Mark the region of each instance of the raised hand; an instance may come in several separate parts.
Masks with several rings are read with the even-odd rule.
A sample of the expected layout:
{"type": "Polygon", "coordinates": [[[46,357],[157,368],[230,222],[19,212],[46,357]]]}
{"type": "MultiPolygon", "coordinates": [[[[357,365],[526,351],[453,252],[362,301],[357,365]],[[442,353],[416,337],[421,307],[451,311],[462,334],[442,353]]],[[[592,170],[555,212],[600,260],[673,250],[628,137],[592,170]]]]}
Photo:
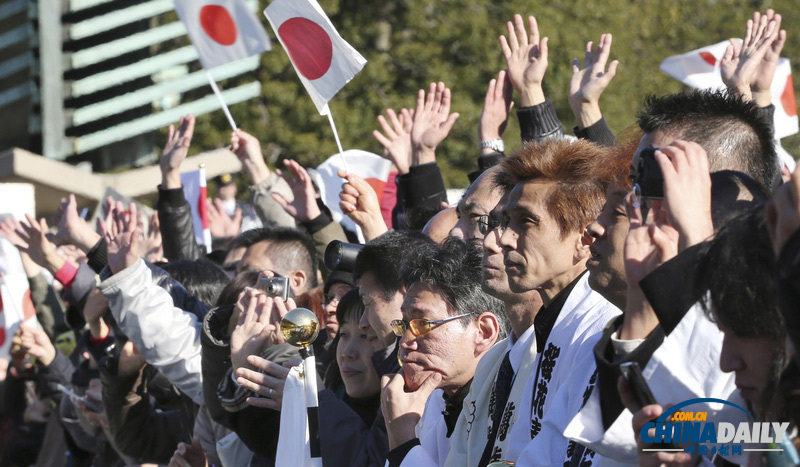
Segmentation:
{"type": "MultiPolygon", "coordinates": [[[[479,141],[489,141],[501,138],[507,124],[510,111],[513,106],[513,102],[512,98],[513,90],[505,70],[501,70],[498,74],[497,78],[490,81],[485,97],[483,109],[480,118],[478,130],[478,135],[479,141]]],[[[491,153],[492,149],[483,149],[487,153],[491,153]]]]}
{"type": "Polygon", "coordinates": [[[387,227],[381,213],[379,201],[377,195],[372,187],[360,177],[340,170],[337,174],[346,180],[340,193],[340,208],[347,215],[361,228],[365,238],[368,241],[377,237],[388,231],[387,227]]]}
{"type": "Polygon", "coordinates": [[[131,203],[129,212],[125,211],[122,202],[117,202],[111,214],[111,220],[101,222],[101,229],[107,244],[107,255],[109,268],[115,274],[135,264],[139,256],[139,246],[141,233],[138,227],[136,203],[131,203]]]}
{"type": "Polygon", "coordinates": [[[584,63],[581,69],[579,59],[574,59],[572,63],[572,76],[569,89],[569,102],[580,128],[586,128],[599,121],[602,116],[599,105],[599,98],[615,76],[619,62],[615,60],[606,66],[610,53],[612,42],[612,34],[602,34],[595,49],[591,41],[586,43],[584,63]]]}
{"type": "Polygon", "coordinates": [[[250,405],[280,411],[284,387],[290,368],[299,363],[281,365],[255,355],[250,355],[247,360],[256,370],[244,368],[239,368],[236,373],[238,383],[248,389],[262,397],[249,397],[246,402],[250,405]]]}
{"type": "Polygon", "coordinates": [[[664,209],[670,224],[680,233],[680,251],[704,241],[713,235],[714,229],[711,214],[711,182],[708,158],[705,150],[696,143],[677,140],[655,152],[655,156],[664,176],[664,209]]]}
{"type": "Polygon", "coordinates": [[[92,228],[78,213],[76,200],[74,195],[70,194],[68,198],[62,199],[54,220],[58,230],[54,238],[56,245],[73,244],[85,253],[95,246],[100,239],[100,237],[92,228]]]}
{"type": "Polygon", "coordinates": [[[242,218],[242,212],[241,208],[237,207],[232,218],[229,216],[220,199],[211,200],[206,198],[207,212],[211,234],[213,238],[232,238],[237,236],[241,230],[242,218]]]}
{"type": "Polygon", "coordinates": [[[160,222],[156,211],[149,218],[149,224],[148,233],[142,240],[139,246],[139,255],[152,264],[163,260],[163,245],[160,227],[160,222]]]}
{"type": "Polygon", "coordinates": [[[377,117],[379,123],[384,133],[374,129],[372,135],[384,148],[384,152],[383,156],[391,160],[398,169],[399,174],[407,174],[412,163],[412,154],[411,131],[413,124],[414,110],[404,109],[400,109],[400,115],[398,116],[393,109],[387,109],[386,113],[388,117],[388,121],[382,114],[377,117]]]}
{"type": "Polygon", "coordinates": [[[306,222],[314,219],[321,215],[321,211],[316,200],[316,193],[310,176],[304,167],[295,161],[286,159],[283,165],[291,172],[291,176],[279,170],[275,171],[287,182],[293,193],[293,200],[289,200],[280,193],[271,193],[272,197],[282,206],[285,211],[299,222],[306,222]]]}
{"type": "Polygon", "coordinates": [[[632,196],[630,193],[626,198],[625,202],[630,224],[624,247],[626,278],[630,289],[639,287],[639,282],[648,274],[665,262],[678,254],[679,233],[669,223],[663,201],[656,200],[652,201],[652,207],[648,213],[649,223],[644,219],[640,205],[631,200],[632,196]]]}
{"type": "Polygon", "coordinates": [[[427,95],[424,90],[419,90],[417,104],[414,114],[411,132],[412,152],[412,166],[435,162],[435,149],[448,135],[459,115],[458,113],[450,114],[451,96],[450,89],[442,82],[437,83],[431,83],[427,95]]]}
{"type": "Polygon", "coordinates": [[[274,298],[270,297],[258,289],[248,287],[241,295],[236,307],[238,317],[236,326],[231,334],[231,360],[234,371],[242,367],[252,369],[252,365],[246,359],[251,355],[258,355],[262,349],[268,346],[285,342],[280,331],[280,322],[283,316],[291,309],[296,308],[294,300],[290,298],[285,304],[281,298],[274,298]]]}
{"type": "Polygon", "coordinates": [[[181,188],[180,175],[180,166],[187,156],[192,139],[195,125],[195,117],[189,114],[181,118],[177,130],[175,128],[173,124],[169,126],[167,143],[162,151],[160,162],[160,167],[162,174],[162,186],[166,189],[172,189],[181,188]]]}
{"type": "Polygon", "coordinates": [[[253,184],[256,185],[267,179],[270,175],[270,171],[265,162],[261,150],[261,145],[257,138],[240,129],[232,132],[230,142],[230,150],[236,154],[250,178],[253,184]]]}
{"type": "MultiPolygon", "coordinates": [[[[751,86],[756,78],[757,71],[761,66],[765,55],[771,48],[774,42],[778,37],[778,24],[774,17],[771,19],[766,15],[755,13],[753,19],[747,20],[744,41],[740,44],[736,39],[732,39],[723,56],[721,64],[721,74],[724,84],[733,92],[748,100],[752,100],[752,93],[751,86]]],[[[774,76],[774,68],[772,72],[774,76]]]]}
{"type": "MultiPolygon", "coordinates": [[[[764,55],[761,64],[756,70],[754,78],[751,83],[751,88],[754,100],[759,107],[765,107],[771,104],[771,87],[780,56],[786,40],[786,30],[780,30],[782,19],[781,14],[776,14],[773,9],[768,9],[765,14],[769,21],[775,21],[775,27],[776,35],[771,45],[764,55]]],[[[753,17],[755,21],[759,12],[754,12],[753,17]]]]}
{"type": "Polygon", "coordinates": [[[27,254],[37,264],[47,269],[54,274],[64,266],[65,261],[58,253],[54,244],[47,238],[48,226],[44,218],[38,221],[30,215],[26,214],[28,224],[20,223],[15,223],[18,227],[16,231],[17,235],[21,240],[22,244],[16,245],[19,250],[27,254]]]}
{"type": "Polygon", "coordinates": [[[542,83],[548,64],[548,37],[540,38],[539,30],[535,17],[529,15],[528,20],[530,35],[526,32],[522,16],[518,14],[514,16],[514,22],[507,22],[508,38],[500,36],[500,45],[506,60],[509,80],[521,99],[521,107],[528,107],[543,103],[545,99],[542,87],[542,83]]]}
{"type": "Polygon", "coordinates": [[[42,365],[47,366],[51,364],[54,360],[57,352],[53,344],[43,329],[37,324],[24,322],[20,325],[21,335],[21,347],[30,355],[37,358],[42,365]]]}

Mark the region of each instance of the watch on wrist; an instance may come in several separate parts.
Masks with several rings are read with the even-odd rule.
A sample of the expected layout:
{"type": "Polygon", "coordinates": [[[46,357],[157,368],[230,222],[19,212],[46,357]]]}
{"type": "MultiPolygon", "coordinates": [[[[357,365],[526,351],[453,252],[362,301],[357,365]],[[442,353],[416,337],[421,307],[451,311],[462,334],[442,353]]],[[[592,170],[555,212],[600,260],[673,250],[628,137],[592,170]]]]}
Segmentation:
{"type": "Polygon", "coordinates": [[[505,147],[502,139],[500,138],[491,140],[479,142],[478,147],[480,149],[491,149],[498,152],[504,152],[505,147]]]}

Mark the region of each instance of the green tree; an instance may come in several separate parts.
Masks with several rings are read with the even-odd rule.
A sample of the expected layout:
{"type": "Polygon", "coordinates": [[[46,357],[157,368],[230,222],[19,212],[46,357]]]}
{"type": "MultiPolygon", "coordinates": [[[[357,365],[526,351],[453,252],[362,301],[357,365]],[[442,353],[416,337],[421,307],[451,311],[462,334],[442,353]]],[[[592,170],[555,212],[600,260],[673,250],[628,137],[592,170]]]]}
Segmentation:
{"type": "MultiPolygon", "coordinates": [[[[598,39],[605,31],[615,34],[611,58],[621,60],[617,75],[600,102],[611,129],[618,133],[635,123],[634,117],[647,93],[659,95],[680,91],[684,86],[658,69],[662,59],[743,34],[745,21],[753,11],[773,8],[784,16],[783,27],[790,32],[783,54],[795,64],[800,63],[800,37],[791,27],[800,23],[800,12],[792,0],[758,1],[732,0],[677,0],[670,2],[651,0],[600,0],[589,5],[565,0],[552,0],[534,5],[529,1],[513,0],[494,2],[487,0],[393,0],[370,2],[351,0],[319,0],[340,34],[369,60],[365,68],[330,103],[344,147],[380,152],[380,147],[370,134],[377,127],[376,116],[386,108],[413,107],[417,90],[434,81],[444,81],[453,91],[453,110],[462,115],[437,154],[448,186],[463,187],[476,163],[477,126],[486,86],[491,78],[505,66],[497,38],[506,31],[505,24],[516,13],[536,15],[542,34],[549,37],[550,59],[544,86],[568,133],[575,124],[567,100],[572,58],[582,58],[585,41],[598,39]]],[[[295,158],[305,165],[316,165],[338,151],[326,117],[319,116],[278,41],[273,39],[273,51],[263,54],[257,77],[262,84],[262,97],[230,108],[240,127],[259,135],[269,164],[284,158],[295,158]]],[[[222,111],[199,117],[193,151],[198,152],[226,145],[230,132],[222,111]]],[[[513,116],[504,137],[510,150],[519,145],[519,129],[513,116]]],[[[783,140],[784,147],[795,156],[800,155],[800,134],[783,140]]],[[[236,79],[221,83],[224,88],[236,85],[236,79]]],[[[275,36],[264,18],[270,36],[275,36]]],[[[269,2],[261,1],[262,10],[269,2]]]]}

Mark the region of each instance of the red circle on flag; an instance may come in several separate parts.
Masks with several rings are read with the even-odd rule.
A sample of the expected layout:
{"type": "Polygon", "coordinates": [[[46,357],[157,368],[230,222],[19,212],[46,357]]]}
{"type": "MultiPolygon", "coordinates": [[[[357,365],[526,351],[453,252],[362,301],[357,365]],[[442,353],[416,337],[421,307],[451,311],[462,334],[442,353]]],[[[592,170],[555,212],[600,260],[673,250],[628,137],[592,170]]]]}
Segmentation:
{"type": "Polygon", "coordinates": [[[230,46],[236,42],[237,34],[236,24],[228,11],[223,6],[217,5],[206,5],[201,8],[199,16],[201,26],[207,35],[212,39],[218,43],[225,46],[230,46]]]}
{"type": "Polygon", "coordinates": [[[781,103],[785,111],[788,116],[793,117],[798,115],[795,96],[792,78],[792,74],[789,74],[785,86],[784,90],[781,96],[781,103]]]}
{"type": "Polygon", "coordinates": [[[320,25],[306,18],[296,17],[286,21],[278,28],[278,32],[293,63],[301,75],[310,80],[316,80],[325,75],[330,68],[332,60],[332,42],[327,32],[320,25]]]}
{"type": "Polygon", "coordinates": [[[0,327],[0,346],[1,346],[5,343],[6,337],[6,332],[4,328],[2,327],[0,327]]]}
{"type": "Polygon", "coordinates": [[[712,66],[712,67],[716,65],[717,60],[715,56],[707,51],[704,51],[699,53],[700,57],[707,63],[712,66]]]}

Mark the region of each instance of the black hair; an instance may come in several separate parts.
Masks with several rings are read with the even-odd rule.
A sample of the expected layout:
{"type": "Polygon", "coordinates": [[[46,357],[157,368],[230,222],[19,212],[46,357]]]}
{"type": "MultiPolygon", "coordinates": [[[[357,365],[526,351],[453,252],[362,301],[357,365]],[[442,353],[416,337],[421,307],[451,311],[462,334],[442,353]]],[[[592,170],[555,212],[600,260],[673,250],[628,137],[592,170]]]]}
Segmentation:
{"type": "Polygon", "coordinates": [[[757,206],[767,202],[769,198],[753,178],[744,173],[730,170],[724,170],[709,174],[712,182],[711,191],[711,198],[712,220],[715,230],[719,230],[728,221],[753,209],[757,206]]]}
{"type": "MultiPolygon", "coordinates": [[[[435,287],[447,303],[449,316],[468,314],[476,316],[488,310],[496,315],[500,324],[500,340],[507,334],[509,325],[505,312],[503,302],[485,293],[482,288],[482,276],[481,263],[484,253],[475,243],[449,237],[440,245],[433,243],[418,247],[411,258],[406,262],[402,275],[404,286],[409,287],[418,281],[435,287]]],[[[472,319],[466,316],[461,322],[467,323],[472,319]]]]}
{"type": "Polygon", "coordinates": [[[201,258],[194,260],[175,260],[158,266],[169,273],[171,277],[181,283],[189,294],[210,307],[215,304],[220,293],[230,280],[225,271],[212,261],[205,258],[201,258]]]}
{"type": "Polygon", "coordinates": [[[347,292],[340,300],[337,306],[336,313],[336,318],[340,328],[345,322],[349,322],[353,320],[359,321],[365,310],[365,307],[360,297],[358,288],[354,288],[347,292]]]}
{"type": "Polygon", "coordinates": [[[370,273],[374,276],[376,283],[383,293],[384,299],[388,301],[402,288],[401,272],[403,263],[411,251],[420,246],[428,244],[433,244],[433,240],[420,232],[396,231],[390,231],[367,243],[357,256],[353,274],[354,280],[359,281],[364,273],[370,273]]]}
{"type": "Polygon", "coordinates": [[[301,270],[306,273],[307,281],[307,290],[317,286],[317,273],[319,265],[318,253],[313,240],[309,235],[295,228],[283,227],[264,227],[248,231],[247,239],[250,243],[248,247],[263,242],[270,242],[266,252],[276,269],[286,271],[301,270]]]}
{"type": "Polygon", "coordinates": [[[662,132],[676,138],[696,142],[708,152],[711,172],[728,169],[744,172],[753,177],[765,191],[771,191],[778,177],[778,161],[773,137],[774,133],[772,124],[758,108],[755,103],[747,101],[724,90],[692,90],[660,97],[648,96],[641,111],[637,114],[637,123],[644,133],[662,132]]]}
{"type": "Polygon", "coordinates": [[[763,409],[762,418],[770,415],[772,411],[780,410],[780,402],[775,396],[780,375],[786,363],[785,326],[779,307],[775,256],[767,228],[764,210],[759,208],[728,221],[718,232],[715,237],[702,248],[697,273],[696,293],[703,294],[707,291],[710,296],[710,303],[706,300],[702,302],[707,313],[739,337],[748,338],[767,338],[773,345],[773,356],[762,364],[771,366],[770,379],[760,401],[763,409]]]}
{"type": "Polygon", "coordinates": [[[219,295],[215,305],[217,307],[236,304],[242,291],[247,287],[256,287],[260,271],[243,271],[236,275],[222,290],[219,295]]]}

